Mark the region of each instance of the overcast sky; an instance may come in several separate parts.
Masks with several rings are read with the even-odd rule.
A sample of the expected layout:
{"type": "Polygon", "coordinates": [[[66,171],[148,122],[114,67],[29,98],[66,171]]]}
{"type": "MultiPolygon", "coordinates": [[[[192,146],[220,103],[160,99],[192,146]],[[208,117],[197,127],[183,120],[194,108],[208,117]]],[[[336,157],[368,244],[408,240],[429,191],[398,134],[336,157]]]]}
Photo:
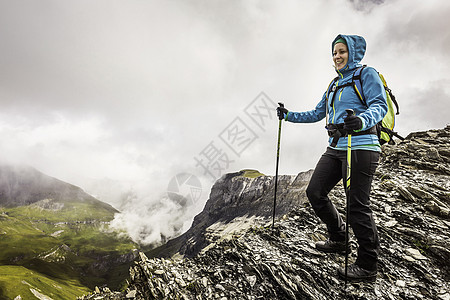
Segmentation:
{"type": "MultiPolygon", "coordinates": [[[[114,226],[126,228],[133,239],[148,243],[158,241],[161,235],[170,236],[189,227],[193,216],[202,209],[214,179],[225,173],[252,167],[268,175],[274,175],[278,121],[264,109],[281,100],[290,111],[313,110],[335,73],[331,58],[331,42],[338,33],[363,35],[367,42],[367,51],[363,62],[383,73],[401,106],[396,128],[404,136],[413,131],[445,127],[449,122],[450,68],[450,2],[443,0],[342,1],[338,0],[291,1],[241,1],[47,0],[0,0],[0,152],[3,161],[27,163],[47,174],[79,186],[123,211],[114,222],[114,226]],[[199,199],[191,199],[196,205],[183,206],[167,197],[169,182],[180,173],[192,174],[199,179],[202,193],[199,199]]],[[[280,174],[293,174],[313,168],[326,147],[327,139],[323,121],[313,125],[283,123],[280,162],[280,174]]]]}

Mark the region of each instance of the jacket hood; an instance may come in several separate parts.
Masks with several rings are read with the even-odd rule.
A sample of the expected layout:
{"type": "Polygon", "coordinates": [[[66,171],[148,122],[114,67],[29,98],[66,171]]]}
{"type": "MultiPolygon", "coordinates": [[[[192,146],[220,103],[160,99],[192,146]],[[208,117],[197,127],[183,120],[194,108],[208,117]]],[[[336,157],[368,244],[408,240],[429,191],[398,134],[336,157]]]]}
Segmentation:
{"type": "Polygon", "coordinates": [[[346,41],[349,53],[349,56],[347,64],[342,70],[342,71],[354,69],[360,66],[360,62],[365,55],[366,47],[366,43],[365,39],[361,36],[353,35],[344,35],[340,34],[332,41],[332,54],[334,49],[334,44],[338,39],[342,38],[346,41]]]}

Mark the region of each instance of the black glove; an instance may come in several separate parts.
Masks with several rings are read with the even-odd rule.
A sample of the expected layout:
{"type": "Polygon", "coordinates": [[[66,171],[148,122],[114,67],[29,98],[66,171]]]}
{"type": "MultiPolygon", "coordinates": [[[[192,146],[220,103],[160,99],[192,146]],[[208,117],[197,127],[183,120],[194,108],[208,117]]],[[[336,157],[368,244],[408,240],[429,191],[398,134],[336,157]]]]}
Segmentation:
{"type": "Polygon", "coordinates": [[[277,113],[279,120],[281,120],[285,119],[285,117],[288,113],[289,112],[286,108],[279,106],[277,109],[277,113]]]}
{"type": "Polygon", "coordinates": [[[348,115],[344,120],[344,130],[346,130],[348,132],[354,131],[362,129],[362,120],[358,117],[354,115],[348,115]]]}

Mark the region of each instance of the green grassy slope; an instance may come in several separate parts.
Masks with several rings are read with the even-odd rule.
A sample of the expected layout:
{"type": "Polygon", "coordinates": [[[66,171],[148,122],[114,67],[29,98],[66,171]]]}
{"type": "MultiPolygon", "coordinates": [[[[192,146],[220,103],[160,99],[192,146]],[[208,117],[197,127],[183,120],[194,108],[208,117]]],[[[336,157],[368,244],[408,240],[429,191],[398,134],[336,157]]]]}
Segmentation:
{"type": "MultiPolygon", "coordinates": [[[[109,223],[117,211],[112,207],[94,199],[88,201],[70,200],[60,201],[45,199],[29,205],[9,208],[0,208],[0,298],[13,299],[17,294],[13,298],[9,298],[16,290],[30,293],[30,286],[23,281],[35,286],[35,290],[54,299],[72,299],[76,297],[63,294],[80,295],[97,286],[107,285],[111,288],[117,289],[128,276],[128,268],[133,258],[133,249],[139,247],[128,238],[120,236],[109,229],[109,223]]],[[[23,294],[21,299],[30,299],[23,294]]]]}
{"type": "Polygon", "coordinates": [[[14,299],[19,296],[23,299],[37,299],[37,297],[35,296],[44,295],[55,300],[60,299],[74,299],[78,296],[88,293],[89,289],[85,287],[79,282],[75,280],[62,280],[49,277],[21,266],[0,266],[0,299],[14,299]]]}

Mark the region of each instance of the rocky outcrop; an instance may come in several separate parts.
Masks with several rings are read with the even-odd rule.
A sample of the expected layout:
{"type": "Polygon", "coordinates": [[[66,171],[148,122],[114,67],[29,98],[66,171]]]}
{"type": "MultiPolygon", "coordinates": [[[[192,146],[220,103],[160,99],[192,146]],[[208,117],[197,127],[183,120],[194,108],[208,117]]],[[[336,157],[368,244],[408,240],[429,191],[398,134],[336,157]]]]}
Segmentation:
{"type": "MultiPolygon", "coordinates": [[[[406,140],[396,145],[383,145],[383,155],[373,183],[371,198],[373,210],[381,240],[381,252],[378,277],[374,283],[350,283],[344,292],[344,282],[337,277],[336,268],[344,263],[344,256],[336,254],[325,254],[315,250],[314,242],[326,238],[326,229],[314,214],[308,203],[300,201],[284,215],[278,218],[273,229],[270,221],[263,226],[254,225],[242,232],[217,242],[190,258],[149,258],[141,252],[140,258],[130,270],[129,286],[125,292],[98,291],[82,299],[306,299],[406,299],[450,299],[450,220],[449,216],[450,198],[450,152],[450,126],[443,129],[410,134],[406,140]]],[[[345,207],[345,194],[339,185],[329,195],[343,215],[345,207]]],[[[350,261],[355,260],[357,243],[352,239],[350,261]]],[[[233,201],[220,200],[225,204],[232,205],[233,201]]],[[[232,193],[224,199],[234,199],[232,193]]],[[[223,181],[235,178],[234,174],[223,181]]],[[[269,177],[266,186],[271,186],[269,177]]],[[[242,190],[236,188],[236,195],[242,190]]]]}
{"type": "MultiPolygon", "coordinates": [[[[224,175],[213,186],[208,200],[202,212],[194,218],[193,224],[187,232],[164,245],[150,252],[151,256],[164,257],[170,257],[176,253],[183,256],[192,257],[196,255],[207,246],[224,239],[243,232],[251,226],[257,224],[264,224],[273,216],[274,196],[274,185],[273,176],[265,176],[259,172],[248,170],[224,175]]],[[[278,177],[278,188],[276,210],[276,216],[281,216],[287,213],[294,207],[301,205],[307,201],[305,190],[312,174],[312,170],[295,175],[284,175],[278,177]]]]}

